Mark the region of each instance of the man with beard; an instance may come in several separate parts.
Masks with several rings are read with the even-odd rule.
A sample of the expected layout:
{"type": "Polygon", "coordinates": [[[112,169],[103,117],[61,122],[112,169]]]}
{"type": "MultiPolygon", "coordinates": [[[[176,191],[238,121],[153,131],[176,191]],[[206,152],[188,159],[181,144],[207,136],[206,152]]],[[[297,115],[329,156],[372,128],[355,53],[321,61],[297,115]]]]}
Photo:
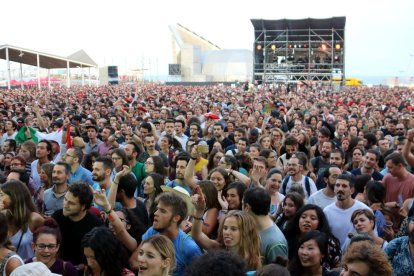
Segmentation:
{"type": "Polygon", "coordinates": [[[388,244],[384,250],[387,255],[390,262],[393,268],[394,275],[414,275],[414,267],[412,258],[414,250],[414,217],[409,217],[408,220],[407,229],[408,235],[398,238],[391,240],[388,244]]]}
{"type": "Polygon", "coordinates": [[[52,145],[50,141],[43,139],[44,140],[40,140],[36,146],[36,158],[31,164],[31,177],[33,180],[34,189],[36,190],[40,187],[41,183],[40,176],[41,166],[44,164],[51,163],[51,162],[53,158],[52,145]]]}
{"type": "MultiPolygon", "coordinates": [[[[173,243],[175,249],[176,263],[176,268],[173,275],[183,275],[186,266],[190,265],[195,258],[202,255],[202,252],[191,236],[184,233],[179,226],[187,214],[187,205],[181,197],[171,192],[161,193],[156,199],[157,204],[153,224],[142,237],[142,241],[154,235],[160,234],[169,238],[173,243]]],[[[135,250],[130,259],[130,263],[134,267],[142,265],[137,263],[137,258],[139,250],[135,250]]],[[[138,267],[142,270],[146,267],[138,267]]],[[[202,220],[202,218],[193,218],[198,219],[202,220]]]]}
{"type": "Polygon", "coordinates": [[[225,149],[234,143],[228,138],[224,136],[224,129],[223,125],[219,123],[215,123],[213,126],[213,133],[214,137],[207,141],[207,143],[209,146],[209,151],[210,153],[213,148],[213,146],[215,142],[219,142],[222,146],[223,149],[225,149]]]}
{"type": "Polygon", "coordinates": [[[325,188],[322,189],[311,195],[306,203],[317,205],[323,209],[330,204],[335,202],[336,200],[334,189],[337,177],[342,173],[341,169],[336,165],[332,165],[326,169],[322,175],[324,184],[325,184],[325,188]]]}
{"type": "Polygon", "coordinates": [[[64,197],[68,189],[68,181],[70,173],[70,166],[66,163],[62,162],[58,162],[53,168],[52,175],[52,180],[53,186],[45,191],[44,194],[43,215],[50,216],[56,211],[63,208],[64,197]]]}
{"type": "Polygon", "coordinates": [[[137,161],[137,156],[139,155],[141,151],[138,145],[134,142],[128,142],[125,146],[124,150],[127,156],[129,162],[129,166],[131,169],[131,171],[135,176],[137,180],[138,184],[138,186],[140,186],[142,181],[146,176],[145,169],[145,165],[142,163],[137,161]]]}
{"type": "Polygon", "coordinates": [[[383,180],[383,175],[379,172],[376,170],[378,164],[377,164],[379,159],[379,155],[378,151],[371,149],[370,149],[366,151],[364,160],[362,168],[354,169],[350,172],[355,176],[363,174],[370,174],[374,180],[379,181],[383,180]]]}
{"type": "Polygon", "coordinates": [[[277,160],[276,168],[280,170],[285,174],[287,173],[288,167],[288,161],[291,157],[292,155],[298,151],[298,147],[299,145],[298,140],[293,136],[291,135],[287,137],[286,138],[284,142],[284,146],[286,153],[282,154],[277,160]]]}
{"type": "Polygon", "coordinates": [[[189,161],[189,157],[187,153],[180,153],[176,158],[176,167],[175,174],[176,178],[175,179],[168,182],[167,182],[166,186],[173,188],[177,186],[181,187],[185,189],[189,192],[190,196],[192,193],[192,189],[189,185],[189,184],[185,183],[185,172],[187,165],[189,161]]]}
{"type": "Polygon", "coordinates": [[[311,159],[310,162],[310,171],[312,171],[317,175],[318,175],[324,171],[330,164],[330,155],[332,151],[335,147],[333,142],[329,140],[328,141],[324,141],[321,145],[322,146],[321,148],[320,155],[311,159]]]}
{"type": "Polygon", "coordinates": [[[292,187],[292,186],[297,185],[302,187],[305,194],[305,198],[307,198],[311,195],[315,193],[317,189],[315,184],[311,178],[302,174],[303,172],[303,160],[299,159],[295,156],[294,156],[289,159],[288,164],[288,171],[287,176],[283,179],[282,183],[281,192],[282,194],[286,195],[292,187]]]}
{"type": "Polygon", "coordinates": [[[163,159],[165,168],[166,167],[168,167],[168,159],[166,155],[162,152],[159,151],[155,149],[156,140],[154,135],[150,133],[145,136],[144,141],[145,151],[141,153],[138,157],[138,162],[145,163],[147,159],[151,156],[159,156],[163,159]]]}
{"type": "Polygon", "coordinates": [[[60,255],[62,259],[72,262],[73,265],[77,266],[78,271],[83,271],[84,264],[83,255],[83,251],[81,247],[81,242],[84,235],[89,232],[92,228],[100,226],[104,223],[97,217],[88,212],[93,200],[93,194],[88,184],[83,182],[77,182],[67,188],[69,189],[64,197],[63,209],[56,211],[52,216],[58,224],[61,232],[62,237],[60,247],[60,255]]]}
{"type": "Polygon", "coordinates": [[[112,141],[108,138],[112,135],[115,135],[115,129],[109,126],[105,126],[100,134],[101,134],[102,143],[101,143],[96,147],[98,147],[98,151],[100,156],[106,156],[109,151],[112,147],[116,148],[119,146],[115,139],[112,141]]]}
{"type": "Polygon", "coordinates": [[[355,178],[353,175],[347,174],[340,174],[336,179],[334,191],[336,196],[336,202],[332,203],[324,208],[324,212],[327,218],[332,233],[334,233],[335,237],[339,239],[341,245],[341,249],[344,253],[347,244],[346,241],[349,233],[354,233],[355,229],[351,221],[351,217],[353,212],[358,209],[367,209],[371,211],[371,209],[363,203],[359,201],[352,198],[351,196],[354,190],[355,178]]]}
{"type": "Polygon", "coordinates": [[[70,185],[78,181],[83,181],[89,184],[95,190],[99,188],[96,182],[93,181],[92,173],[84,167],[79,164],[83,159],[83,153],[81,149],[77,147],[75,147],[67,150],[65,154],[62,157],[62,161],[66,163],[70,166],[70,175],[68,180],[68,184],[70,185]]]}

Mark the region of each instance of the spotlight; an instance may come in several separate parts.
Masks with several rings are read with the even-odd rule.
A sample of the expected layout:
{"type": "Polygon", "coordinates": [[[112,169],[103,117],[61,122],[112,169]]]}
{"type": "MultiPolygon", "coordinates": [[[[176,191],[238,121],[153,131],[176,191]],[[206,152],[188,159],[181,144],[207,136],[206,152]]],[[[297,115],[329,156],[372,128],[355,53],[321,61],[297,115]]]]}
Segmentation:
{"type": "Polygon", "coordinates": [[[324,52],[325,51],[327,47],[324,43],[323,45],[322,43],[321,48],[324,52]]]}
{"type": "Polygon", "coordinates": [[[256,50],[261,50],[262,49],[262,45],[260,44],[258,44],[256,48],[258,49],[256,50]]]}
{"type": "Polygon", "coordinates": [[[271,47],[272,50],[275,50],[276,49],[276,45],[274,44],[272,44],[271,47]]]}
{"type": "Polygon", "coordinates": [[[338,42],[335,46],[336,51],[337,50],[340,50],[341,48],[341,46],[338,42]]]}
{"type": "Polygon", "coordinates": [[[288,48],[293,48],[293,46],[294,45],[290,44],[289,43],[288,48]]]}

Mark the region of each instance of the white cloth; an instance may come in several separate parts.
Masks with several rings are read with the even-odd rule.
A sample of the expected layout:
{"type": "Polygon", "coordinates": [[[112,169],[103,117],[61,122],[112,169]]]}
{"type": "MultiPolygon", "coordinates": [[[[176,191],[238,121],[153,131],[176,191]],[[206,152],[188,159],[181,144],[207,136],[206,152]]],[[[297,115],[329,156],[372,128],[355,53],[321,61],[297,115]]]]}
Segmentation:
{"type": "Polygon", "coordinates": [[[372,211],[368,206],[361,202],[355,199],[354,205],[349,208],[344,210],[336,206],[336,202],[331,204],[324,208],[324,212],[327,218],[331,231],[336,238],[340,241],[342,252],[344,252],[346,248],[346,242],[349,233],[354,233],[356,232],[351,221],[351,217],[353,212],[358,209],[367,209],[372,211]]]}
{"type": "Polygon", "coordinates": [[[324,194],[323,189],[322,189],[311,195],[308,199],[307,203],[316,205],[323,209],[332,203],[336,202],[336,196],[330,197],[329,197],[324,194]]]}

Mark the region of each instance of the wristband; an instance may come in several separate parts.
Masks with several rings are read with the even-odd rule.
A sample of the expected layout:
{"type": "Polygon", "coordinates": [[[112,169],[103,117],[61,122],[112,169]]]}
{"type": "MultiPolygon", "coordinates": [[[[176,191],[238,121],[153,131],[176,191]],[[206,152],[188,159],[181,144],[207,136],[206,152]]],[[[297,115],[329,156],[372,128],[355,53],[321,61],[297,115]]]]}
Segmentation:
{"type": "Polygon", "coordinates": [[[194,158],[190,156],[190,159],[195,160],[198,158],[194,158]]]}
{"type": "Polygon", "coordinates": [[[104,212],[108,215],[111,213],[112,209],[111,207],[108,211],[104,210],[104,212]]]}
{"type": "Polygon", "coordinates": [[[203,217],[199,217],[193,216],[193,219],[196,220],[204,221],[203,217]]]}

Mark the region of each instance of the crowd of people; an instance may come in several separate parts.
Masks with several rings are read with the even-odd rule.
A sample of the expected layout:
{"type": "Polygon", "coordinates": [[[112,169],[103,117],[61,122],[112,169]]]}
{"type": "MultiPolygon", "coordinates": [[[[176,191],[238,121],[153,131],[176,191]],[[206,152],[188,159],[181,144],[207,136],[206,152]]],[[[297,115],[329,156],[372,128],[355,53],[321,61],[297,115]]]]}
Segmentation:
{"type": "Polygon", "coordinates": [[[338,93],[315,87],[263,86],[173,86],[152,83],[93,87],[85,86],[0,91],[0,275],[47,275],[53,273],[64,275],[260,275],[414,275],[414,113],[413,90],[406,88],[370,87],[343,87],[338,93]]]}

